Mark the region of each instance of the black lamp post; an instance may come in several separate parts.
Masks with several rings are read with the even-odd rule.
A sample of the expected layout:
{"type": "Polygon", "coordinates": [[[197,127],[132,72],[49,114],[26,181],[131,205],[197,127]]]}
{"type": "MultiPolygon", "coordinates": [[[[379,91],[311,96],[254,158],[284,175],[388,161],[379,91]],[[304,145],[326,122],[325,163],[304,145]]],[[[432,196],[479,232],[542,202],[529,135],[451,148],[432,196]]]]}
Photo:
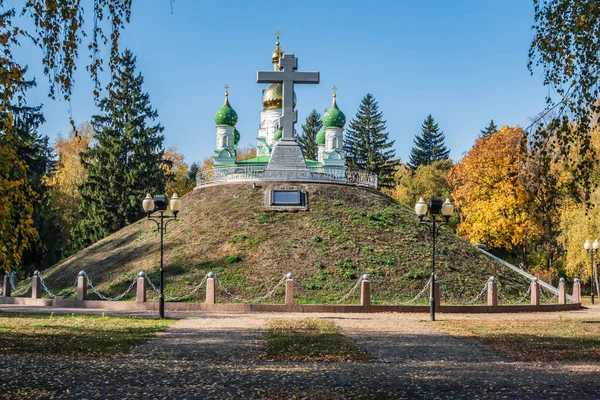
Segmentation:
{"type": "Polygon", "coordinates": [[[164,317],[164,286],[163,263],[163,237],[169,222],[176,219],[181,207],[181,201],[175,192],[169,202],[166,195],[156,195],[153,197],[148,193],[142,203],[143,208],[147,215],[148,219],[156,222],[160,235],[160,278],[159,311],[159,316],[162,320],[164,317]],[[167,209],[168,204],[173,215],[164,215],[164,213],[167,209]],[[155,212],[159,212],[159,215],[151,216],[155,212]]]}
{"type": "Polygon", "coordinates": [[[448,198],[444,203],[441,198],[433,198],[429,200],[429,207],[421,197],[415,206],[415,212],[419,219],[421,224],[427,225],[430,229],[433,241],[432,250],[432,266],[430,282],[430,317],[431,321],[435,321],[435,306],[436,302],[435,295],[435,266],[436,244],[436,239],[441,226],[447,224],[454,211],[454,207],[448,198]],[[429,208],[429,220],[424,220],[429,208]],[[440,215],[444,217],[444,220],[438,218],[440,215]]]}
{"type": "Polygon", "coordinates": [[[584,244],[584,248],[590,256],[591,260],[591,279],[590,283],[591,291],[591,304],[594,304],[594,289],[595,271],[594,256],[600,247],[600,243],[596,239],[591,245],[588,239],[584,244]]]}

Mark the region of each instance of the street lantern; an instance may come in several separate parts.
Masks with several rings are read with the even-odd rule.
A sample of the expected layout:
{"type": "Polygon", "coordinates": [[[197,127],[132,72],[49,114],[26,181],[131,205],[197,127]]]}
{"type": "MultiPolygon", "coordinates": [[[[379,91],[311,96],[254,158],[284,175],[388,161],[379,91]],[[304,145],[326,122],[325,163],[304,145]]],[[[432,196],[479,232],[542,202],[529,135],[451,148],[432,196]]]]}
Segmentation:
{"type": "Polygon", "coordinates": [[[591,277],[590,281],[591,299],[591,303],[594,304],[594,281],[596,276],[595,269],[594,256],[597,252],[600,247],[600,244],[597,239],[591,244],[589,240],[586,240],[584,244],[584,248],[590,256],[591,262],[591,277]]]}
{"type": "Polygon", "coordinates": [[[420,221],[420,223],[428,226],[432,235],[432,265],[430,283],[430,317],[431,321],[435,321],[435,306],[436,302],[435,295],[435,266],[436,244],[436,240],[440,227],[448,224],[450,218],[454,212],[454,207],[448,198],[444,203],[441,198],[431,198],[428,205],[421,197],[415,206],[415,212],[420,221]],[[428,212],[430,216],[429,220],[424,219],[428,212]],[[437,219],[441,215],[445,219],[437,219]]]}
{"type": "Polygon", "coordinates": [[[177,215],[181,208],[181,201],[175,192],[170,200],[165,194],[152,196],[148,193],[142,202],[142,207],[149,220],[153,220],[157,225],[160,235],[160,276],[159,299],[159,316],[161,319],[165,317],[164,312],[164,271],[163,267],[164,249],[164,233],[169,222],[177,219],[177,215]],[[173,215],[165,215],[165,211],[167,211],[167,206],[173,215]],[[160,213],[157,215],[151,215],[156,212],[160,213]]]}

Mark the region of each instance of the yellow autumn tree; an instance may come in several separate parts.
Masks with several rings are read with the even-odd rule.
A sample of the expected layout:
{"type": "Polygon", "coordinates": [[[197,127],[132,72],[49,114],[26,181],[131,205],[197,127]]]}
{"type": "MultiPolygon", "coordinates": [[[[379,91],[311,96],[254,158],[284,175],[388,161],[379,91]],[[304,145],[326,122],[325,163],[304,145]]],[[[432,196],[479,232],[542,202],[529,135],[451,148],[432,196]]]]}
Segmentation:
{"type": "MultiPolygon", "coordinates": [[[[579,278],[588,283],[592,276],[591,259],[583,247],[586,240],[593,241],[600,238],[600,177],[596,176],[594,180],[595,188],[591,193],[587,201],[578,201],[572,199],[564,203],[561,208],[558,242],[565,251],[565,271],[570,278],[579,278]]],[[[591,145],[595,150],[595,158],[600,154],[600,127],[596,125],[591,131],[591,145]]],[[[573,148],[571,158],[577,158],[579,153],[577,148],[573,148]]],[[[598,288],[598,273],[596,269],[595,283],[598,288]]],[[[592,163],[600,164],[600,159],[594,159],[592,163]]],[[[600,290],[598,291],[600,297],[600,290]]]]}
{"type": "Polygon", "coordinates": [[[526,153],[521,151],[525,135],[521,127],[503,127],[497,132],[488,138],[479,138],[471,150],[449,172],[448,181],[452,189],[452,196],[461,216],[458,232],[466,237],[473,243],[486,243],[489,247],[517,250],[522,262],[525,262],[525,245],[539,234],[539,229],[530,212],[530,196],[527,190],[524,171],[527,159],[526,153]]]}
{"type": "Polygon", "coordinates": [[[419,165],[414,171],[409,167],[403,165],[396,170],[395,177],[396,183],[391,192],[392,197],[410,207],[414,206],[421,196],[425,199],[430,199],[434,197],[448,198],[451,194],[451,190],[447,180],[448,171],[453,167],[453,162],[448,159],[443,159],[427,164],[419,165]]]}
{"type": "MultiPolygon", "coordinates": [[[[48,183],[51,188],[51,207],[56,210],[56,215],[60,217],[60,224],[64,232],[70,232],[76,221],[79,213],[79,206],[81,199],[79,192],[79,187],[84,181],[87,175],[87,171],[81,161],[80,153],[86,150],[92,139],[94,133],[94,129],[89,122],[83,122],[78,127],[76,131],[72,130],[65,136],[59,135],[54,144],[54,150],[58,158],[54,173],[48,177],[48,183]]],[[[67,244],[66,252],[69,252],[67,244]]]]}
{"type": "Polygon", "coordinates": [[[179,153],[175,147],[170,147],[165,150],[163,157],[166,162],[162,164],[167,178],[166,193],[170,197],[173,193],[177,193],[180,197],[192,190],[196,183],[190,180],[188,174],[188,165],[185,161],[185,158],[183,154],[179,153]]]}

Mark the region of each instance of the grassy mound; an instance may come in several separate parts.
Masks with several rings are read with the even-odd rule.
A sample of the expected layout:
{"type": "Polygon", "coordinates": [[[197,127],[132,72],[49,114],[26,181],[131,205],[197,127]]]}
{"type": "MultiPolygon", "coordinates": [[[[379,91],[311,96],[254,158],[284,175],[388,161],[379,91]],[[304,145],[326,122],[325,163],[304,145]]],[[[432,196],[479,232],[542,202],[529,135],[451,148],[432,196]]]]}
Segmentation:
{"type": "MultiPolygon", "coordinates": [[[[173,297],[187,294],[210,270],[216,274],[223,286],[241,298],[252,299],[264,295],[288,272],[292,272],[296,280],[296,301],[300,303],[332,303],[339,299],[352,288],[361,274],[368,273],[372,278],[373,304],[400,303],[411,298],[421,290],[429,278],[431,261],[431,236],[427,227],[420,225],[411,209],[374,190],[347,186],[318,184],[265,183],[254,189],[250,183],[209,186],[193,191],[182,198],[183,207],[178,220],[170,223],[165,238],[165,292],[173,297]],[[269,211],[264,205],[265,189],[274,188],[301,188],[308,192],[310,211],[288,212],[269,211]]],[[[113,296],[124,292],[140,270],[145,271],[154,282],[158,282],[159,254],[159,237],[155,223],[143,219],[119,231],[43,272],[46,283],[54,292],[70,286],[80,270],[85,270],[95,286],[105,294],[113,296]]],[[[438,239],[437,272],[442,282],[443,292],[442,298],[469,299],[478,294],[490,275],[498,277],[504,296],[516,298],[527,290],[529,282],[501,265],[487,258],[466,242],[449,231],[442,231],[438,239]]],[[[271,301],[282,302],[283,287],[275,292],[271,301]]],[[[222,290],[218,290],[218,301],[232,301],[222,290]]],[[[203,301],[203,290],[187,301],[203,301]]],[[[358,302],[356,293],[347,302],[358,302]]],[[[133,298],[133,291],[123,299],[133,298]]],[[[149,299],[154,301],[155,295],[151,292],[149,299]]]]}

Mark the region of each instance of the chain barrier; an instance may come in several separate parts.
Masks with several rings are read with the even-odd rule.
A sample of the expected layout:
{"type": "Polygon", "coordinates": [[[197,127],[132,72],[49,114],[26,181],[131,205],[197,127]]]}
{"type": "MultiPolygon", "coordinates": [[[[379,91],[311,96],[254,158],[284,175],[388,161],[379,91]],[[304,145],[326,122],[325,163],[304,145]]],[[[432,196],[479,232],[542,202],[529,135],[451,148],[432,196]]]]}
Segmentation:
{"type": "Polygon", "coordinates": [[[18,290],[13,280],[13,276],[9,275],[9,281],[12,288],[13,293],[17,296],[21,296],[25,294],[30,290],[31,286],[32,286],[31,281],[29,283],[24,289],[20,290],[18,290]]]}
{"type": "MultiPolygon", "coordinates": [[[[172,296],[165,294],[164,293],[164,297],[168,300],[173,301],[178,301],[183,300],[192,296],[204,285],[208,277],[208,275],[207,274],[197,286],[189,293],[185,295],[176,297],[177,296],[172,296]]],[[[148,276],[148,275],[145,274],[144,276],[146,280],[154,291],[158,294],[160,295],[160,290],[153,283],[148,276]]]]}
{"type": "Polygon", "coordinates": [[[398,305],[407,305],[413,303],[421,297],[422,297],[425,292],[426,294],[427,289],[430,288],[431,283],[431,279],[429,279],[426,284],[420,292],[414,297],[406,302],[401,303],[398,305]]]}
{"type": "Polygon", "coordinates": [[[540,299],[542,303],[546,302],[547,303],[552,303],[558,298],[559,292],[558,290],[554,291],[555,290],[551,290],[542,286],[542,289],[545,289],[550,292],[553,293],[553,297],[549,298],[546,296],[544,290],[541,290],[540,295],[540,299]]]}
{"type": "Polygon", "coordinates": [[[532,286],[530,285],[528,290],[527,291],[523,296],[523,297],[518,300],[514,302],[505,297],[499,289],[498,292],[500,296],[505,302],[509,304],[516,305],[521,303],[529,296],[531,292],[532,286]]]}
{"type": "Polygon", "coordinates": [[[41,273],[38,272],[38,276],[39,276],[42,287],[44,290],[51,298],[56,299],[63,299],[70,295],[70,294],[75,293],[73,289],[77,287],[77,277],[75,280],[73,284],[69,289],[63,289],[67,291],[61,295],[56,295],[52,293],[46,285],[43,278],[42,277],[41,273]]]}
{"type": "Polygon", "coordinates": [[[352,287],[348,293],[347,293],[341,298],[334,303],[338,304],[341,303],[349,298],[357,289],[360,285],[363,279],[364,279],[362,275],[357,281],[353,287],[352,287]]]}
{"type": "Polygon", "coordinates": [[[93,284],[91,280],[87,276],[87,280],[88,284],[92,290],[100,299],[108,301],[117,301],[121,299],[126,295],[129,293],[136,283],[137,279],[137,277],[133,279],[132,283],[130,285],[126,290],[126,291],[119,295],[115,297],[109,297],[105,296],[98,291],[93,284]]]}
{"type": "Polygon", "coordinates": [[[232,293],[223,285],[218,277],[215,277],[219,287],[223,289],[225,293],[233,299],[245,303],[250,303],[268,300],[283,283],[288,279],[285,275],[275,286],[274,288],[265,295],[261,297],[255,299],[247,300],[242,299],[232,293]]]}
{"type": "Polygon", "coordinates": [[[441,290],[446,288],[444,282],[440,282],[440,286],[441,292],[445,298],[446,302],[455,303],[461,305],[471,305],[477,302],[483,295],[483,294],[487,292],[488,288],[488,281],[476,297],[471,300],[467,301],[460,301],[450,294],[449,290],[441,290]]]}

